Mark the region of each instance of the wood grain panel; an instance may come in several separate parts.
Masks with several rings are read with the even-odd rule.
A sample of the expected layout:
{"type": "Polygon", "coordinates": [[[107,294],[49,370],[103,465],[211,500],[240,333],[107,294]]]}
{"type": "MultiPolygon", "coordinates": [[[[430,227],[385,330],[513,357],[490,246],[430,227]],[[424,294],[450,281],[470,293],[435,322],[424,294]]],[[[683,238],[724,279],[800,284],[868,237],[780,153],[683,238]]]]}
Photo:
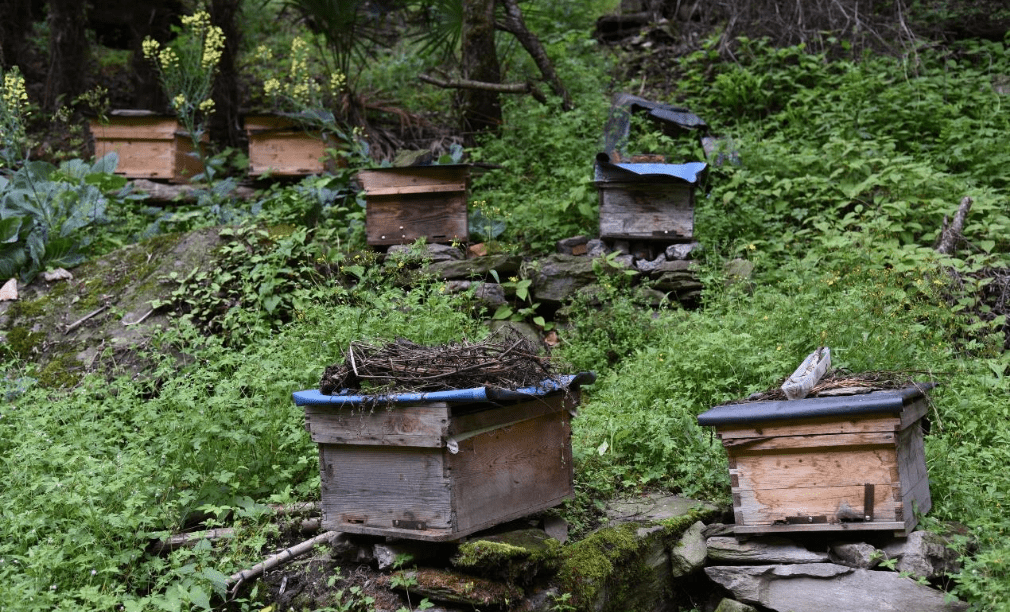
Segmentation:
{"type": "Polygon", "coordinates": [[[454,413],[449,424],[448,431],[449,435],[458,435],[467,432],[506,424],[529,419],[560,411],[565,409],[563,396],[556,395],[505,406],[491,410],[487,409],[469,412],[457,416],[453,407],[454,413]]]}
{"type": "Polygon", "coordinates": [[[310,405],[304,407],[306,416],[306,426],[314,442],[325,444],[339,444],[430,447],[434,448],[443,447],[449,420],[449,408],[444,402],[389,409],[379,407],[369,410],[310,405]]]}
{"type": "Polygon", "coordinates": [[[446,473],[441,449],[405,448],[394,449],[372,446],[353,446],[320,444],[320,457],[322,492],[323,528],[353,532],[355,528],[395,529],[394,521],[423,525],[424,530],[452,530],[452,515],[449,480],[446,473]]]}
{"type": "Polygon", "coordinates": [[[607,183],[597,184],[600,196],[600,238],[653,239],[690,239],[693,235],[694,187],[688,184],[666,183],[607,183]]]}
{"type": "Polygon", "coordinates": [[[516,518],[556,505],[573,494],[573,475],[568,412],[557,412],[474,436],[459,442],[459,453],[447,456],[453,486],[453,495],[457,529],[462,532],[468,532],[516,518]]]}
{"type": "Polygon", "coordinates": [[[448,242],[468,239],[468,222],[466,208],[466,196],[462,193],[443,194],[412,194],[389,197],[366,197],[366,233],[368,243],[372,245],[385,245],[410,243],[424,236],[431,242],[448,242]]]}
{"type": "MultiPolygon", "coordinates": [[[[781,489],[740,490],[734,493],[739,496],[739,511],[743,516],[745,525],[770,525],[776,522],[785,522],[792,517],[824,516],[829,524],[839,522],[836,515],[840,508],[846,507],[858,512],[864,507],[864,485],[850,486],[801,487],[781,489]]],[[[896,510],[901,503],[894,501],[892,486],[875,486],[874,491],[874,516],[876,521],[891,522],[901,520],[896,517],[896,510]]]]}
{"type": "Polygon", "coordinates": [[[880,432],[893,432],[900,429],[900,420],[897,416],[883,415],[872,415],[863,417],[854,417],[850,419],[841,419],[833,417],[794,420],[786,422],[770,422],[766,424],[732,425],[718,426],[717,433],[721,439],[747,438],[828,434],[838,434],[880,432]]]}
{"type": "Polygon", "coordinates": [[[773,451],[806,448],[824,448],[852,446],[884,445],[894,447],[898,438],[897,434],[890,432],[870,432],[868,433],[838,434],[830,434],[826,435],[814,434],[799,436],[787,436],[723,439],[724,446],[735,453],[744,452],[773,451]]]}
{"type": "Polygon", "coordinates": [[[830,486],[861,486],[866,483],[889,486],[898,480],[897,461],[893,447],[853,447],[842,450],[825,451],[818,449],[789,452],[767,452],[760,454],[736,454],[737,467],[735,473],[739,480],[739,490],[799,488],[814,488],[830,486]]]}

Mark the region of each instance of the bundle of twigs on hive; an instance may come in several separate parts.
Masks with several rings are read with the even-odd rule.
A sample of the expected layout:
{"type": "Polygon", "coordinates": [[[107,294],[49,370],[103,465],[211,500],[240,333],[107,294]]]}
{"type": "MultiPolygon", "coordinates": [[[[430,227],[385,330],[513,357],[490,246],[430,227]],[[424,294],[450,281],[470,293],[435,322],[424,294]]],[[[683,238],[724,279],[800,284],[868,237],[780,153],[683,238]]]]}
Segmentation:
{"type": "MultiPolygon", "coordinates": [[[[870,371],[853,373],[845,369],[832,369],[809,391],[808,397],[816,397],[828,395],[854,395],[876,391],[897,389],[920,385],[914,380],[913,375],[930,375],[926,372],[908,371],[870,371]]],[[[750,395],[744,400],[739,400],[731,403],[741,403],[747,401],[781,401],[787,399],[780,383],[764,391],[750,395]]]]}
{"type": "Polygon", "coordinates": [[[331,395],[345,389],[352,390],[366,388],[370,391],[426,392],[485,387],[514,390],[535,385],[547,380],[559,379],[549,357],[538,357],[535,343],[511,327],[503,327],[481,341],[427,347],[402,339],[379,346],[358,342],[350,343],[344,363],[327,366],[321,379],[320,393],[331,395]]]}

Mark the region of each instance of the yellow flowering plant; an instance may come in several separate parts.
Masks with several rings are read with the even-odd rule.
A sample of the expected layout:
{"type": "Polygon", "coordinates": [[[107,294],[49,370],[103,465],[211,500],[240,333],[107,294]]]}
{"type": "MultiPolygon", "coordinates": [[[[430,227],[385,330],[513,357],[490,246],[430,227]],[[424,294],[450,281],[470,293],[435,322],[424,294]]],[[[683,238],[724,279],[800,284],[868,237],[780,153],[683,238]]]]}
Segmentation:
{"type": "MultiPolygon", "coordinates": [[[[277,114],[293,120],[307,130],[320,132],[325,139],[340,141],[348,145],[344,154],[367,156],[366,147],[359,129],[347,130],[337,118],[333,110],[342,106],[342,98],[346,92],[347,80],[343,72],[335,71],[323,76],[317,76],[318,64],[312,61],[309,43],[303,37],[295,37],[291,43],[289,52],[283,64],[285,70],[279,74],[263,75],[263,94],[277,114]]],[[[256,50],[255,57],[256,63],[261,66],[275,65],[273,52],[264,45],[256,50]]]]}
{"type": "Polygon", "coordinates": [[[225,38],[221,28],[212,24],[210,16],[206,11],[200,10],[189,16],[183,16],[177,38],[169,45],[163,45],[149,37],[143,41],[142,48],[145,57],[155,65],[163,89],[180,122],[185,127],[202,162],[209,179],[212,168],[206,163],[205,154],[200,144],[205,131],[207,117],[214,111],[214,103],[211,97],[214,76],[217,71],[225,45],[225,38]]]}
{"type": "Polygon", "coordinates": [[[26,140],[25,122],[29,114],[29,103],[25,85],[25,81],[16,65],[5,73],[0,66],[0,80],[2,80],[2,90],[0,90],[0,167],[11,168],[24,161],[24,144],[26,140]]]}

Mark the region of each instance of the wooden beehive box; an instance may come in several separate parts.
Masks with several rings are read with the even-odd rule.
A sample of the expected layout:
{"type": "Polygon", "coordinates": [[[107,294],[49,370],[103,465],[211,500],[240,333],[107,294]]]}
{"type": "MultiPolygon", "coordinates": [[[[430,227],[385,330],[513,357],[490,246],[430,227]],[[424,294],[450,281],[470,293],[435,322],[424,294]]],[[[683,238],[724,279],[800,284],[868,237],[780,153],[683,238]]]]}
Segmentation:
{"type": "Polygon", "coordinates": [[[319,450],[323,528],[344,532],[390,536],[429,541],[451,540],[558,505],[573,494],[573,474],[569,419],[577,401],[576,389],[510,403],[435,401],[370,406],[313,391],[295,392],[295,403],[304,407],[307,428],[319,450]]]}
{"type": "Polygon", "coordinates": [[[365,192],[366,204],[366,236],[368,245],[381,246],[412,243],[422,237],[432,243],[450,243],[454,241],[468,241],[467,203],[470,173],[468,165],[431,165],[373,169],[359,172],[358,178],[365,192]]]}
{"type": "Polygon", "coordinates": [[[700,424],[714,427],[728,454],[736,534],[770,533],[803,531],[888,530],[907,535],[918,523],[914,512],[928,513],[931,503],[920,421],[927,411],[926,389],[914,386],[900,390],[878,391],[869,394],[781,401],[761,401],[715,407],[697,417],[700,424]]]}
{"type": "Polygon", "coordinates": [[[249,174],[255,176],[269,174],[279,176],[302,176],[322,173],[326,168],[326,154],[327,144],[320,134],[307,131],[292,121],[284,117],[269,115],[254,115],[245,117],[245,129],[248,138],[249,154],[249,174]]]}
{"type": "Polygon", "coordinates": [[[693,240],[694,194],[699,177],[706,167],[701,161],[686,164],[644,163],[612,163],[606,153],[597,157],[594,182],[599,194],[600,237],[604,239],[655,240],[681,242],[693,240]]]}
{"type": "Polygon", "coordinates": [[[100,158],[111,152],[116,152],[119,158],[116,173],[131,178],[157,179],[180,183],[187,182],[202,171],[201,163],[193,154],[194,150],[189,135],[180,126],[175,118],[144,110],[117,110],[111,112],[107,123],[96,120],[89,121],[89,127],[94,139],[96,157],[100,158]]]}

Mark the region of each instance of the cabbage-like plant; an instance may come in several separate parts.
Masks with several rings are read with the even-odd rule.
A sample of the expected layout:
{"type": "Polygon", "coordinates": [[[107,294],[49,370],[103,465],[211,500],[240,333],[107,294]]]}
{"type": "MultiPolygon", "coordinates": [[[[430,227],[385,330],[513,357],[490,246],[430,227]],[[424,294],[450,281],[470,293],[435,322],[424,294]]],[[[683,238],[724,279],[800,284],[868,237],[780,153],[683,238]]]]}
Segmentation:
{"type": "Polygon", "coordinates": [[[88,241],[82,230],[93,223],[105,221],[107,198],[100,187],[114,186],[121,177],[110,177],[118,164],[117,154],[111,153],[93,164],[78,160],[66,161],[58,167],[43,161],[29,161],[8,177],[0,176],[0,280],[18,275],[23,283],[30,283],[40,271],[53,267],[71,267],[85,260],[81,250],[88,241]]]}

